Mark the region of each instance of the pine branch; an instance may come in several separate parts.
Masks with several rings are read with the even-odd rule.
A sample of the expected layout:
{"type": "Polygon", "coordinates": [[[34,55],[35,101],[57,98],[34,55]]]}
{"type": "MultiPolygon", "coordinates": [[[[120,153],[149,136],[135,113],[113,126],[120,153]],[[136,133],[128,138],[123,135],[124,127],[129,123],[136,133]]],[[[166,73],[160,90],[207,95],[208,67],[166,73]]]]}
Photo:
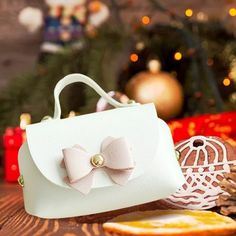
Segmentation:
{"type": "Polygon", "coordinates": [[[159,11],[164,13],[168,15],[173,19],[177,21],[182,21],[180,22],[184,23],[188,20],[185,18],[180,16],[174,12],[167,8],[163,6],[160,2],[161,1],[155,0],[149,0],[152,5],[154,6],[155,10],[159,10],[159,11]]]}
{"type": "Polygon", "coordinates": [[[224,178],[219,184],[219,185],[226,193],[221,194],[218,198],[216,202],[216,205],[221,207],[220,212],[225,215],[236,214],[236,166],[231,166],[230,169],[230,173],[226,173],[224,174],[224,178]]]}
{"type": "MultiPolygon", "coordinates": [[[[188,20],[184,17],[182,17],[177,14],[166,8],[157,0],[148,0],[152,3],[156,10],[163,12],[168,15],[173,19],[182,23],[185,27],[183,28],[183,32],[185,32],[187,42],[188,41],[189,41],[188,45],[191,46],[189,45],[195,44],[196,48],[198,48],[199,53],[199,57],[202,69],[202,73],[203,75],[206,79],[213,94],[216,101],[216,107],[218,112],[220,112],[224,110],[224,105],[223,100],[220,94],[219,90],[213,77],[213,73],[212,72],[209,68],[206,62],[207,62],[207,58],[205,50],[201,47],[201,43],[199,37],[188,29],[188,20]]],[[[200,75],[199,77],[198,75],[199,79],[195,75],[195,79],[198,80],[200,79],[200,75]]]]}
{"type": "Polygon", "coordinates": [[[110,0],[111,4],[111,8],[115,19],[119,28],[120,26],[123,30],[124,27],[124,24],[122,19],[120,15],[120,8],[117,3],[116,0],[110,0]]]}

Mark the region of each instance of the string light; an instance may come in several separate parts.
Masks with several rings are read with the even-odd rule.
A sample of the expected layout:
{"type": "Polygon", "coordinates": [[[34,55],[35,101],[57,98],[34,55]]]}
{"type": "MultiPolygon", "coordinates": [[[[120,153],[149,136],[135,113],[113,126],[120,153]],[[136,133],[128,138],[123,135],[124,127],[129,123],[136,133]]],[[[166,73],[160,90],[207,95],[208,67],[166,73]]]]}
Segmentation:
{"type": "Polygon", "coordinates": [[[208,20],[208,16],[203,12],[198,12],[196,18],[197,16],[197,20],[203,22],[207,21],[208,20]]]}
{"type": "Polygon", "coordinates": [[[185,14],[187,17],[191,17],[193,14],[193,10],[189,8],[185,10],[185,14]]]}
{"type": "Polygon", "coordinates": [[[225,86],[229,86],[231,83],[230,79],[227,77],[225,77],[223,81],[223,85],[225,86]]]}
{"type": "Polygon", "coordinates": [[[28,113],[22,113],[20,116],[20,128],[24,130],[25,128],[26,130],[26,126],[31,123],[31,115],[28,113]]]}
{"type": "Polygon", "coordinates": [[[236,92],[234,92],[230,95],[229,100],[230,98],[230,102],[235,103],[236,103],[236,92]]]}
{"type": "Polygon", "coordinates": [[[151,21],[149,16],[143,16],[141,20],[144,25],[146,25],[150,24],[150,20],[151,21]]]}
{"type": "Polygon", "coordinates": [[[178,61],[182,59],[182,54],[180,52],[176,52],[174,55],[174,59],[178,61]]]}
{"type": "Polygon", "coordinates": [[[72,110],[72,111],[69,112],[68,117],[75,117],[76,116],[76,112],[72,110]]]}
{"type": "Polygon", "coordinates": [[[236,8],[230,8],[229,11],[229,15],[233,17],[236,16],[236,8]]]}
{"type": "Polygon", "coordinates": [[[130,53],[130,60],[133,62],[137,62],[139,58],[137,54],[136,53],[132,53],[131,55],[130,53]]]}
{"type": "Polygon", "coordinates": [[[144,49],[145,45],[144,42],[140,42],[142,41],[136,43],[136,49],[140,51],[144,49]]]}

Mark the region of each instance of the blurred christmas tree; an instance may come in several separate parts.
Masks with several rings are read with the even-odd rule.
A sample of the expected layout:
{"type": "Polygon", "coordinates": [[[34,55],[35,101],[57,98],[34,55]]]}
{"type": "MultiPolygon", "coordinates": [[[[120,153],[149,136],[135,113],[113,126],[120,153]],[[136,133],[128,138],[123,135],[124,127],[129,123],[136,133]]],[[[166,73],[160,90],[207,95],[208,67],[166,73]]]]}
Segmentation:
{"type": "MultiPolygon", "coordinates": [[[[88,19],[81,23],[83,33],[77,38],[72,39],[66,33],[61,36],[63,51],[47,54],[43,54],[34,74],[22,76],[11,83],[0,95],[0,129],[10,125],[16,125],[21,112],[30,112],[34,122],[40,121],[44,115],[52,115],[53,109],[53,89],[58,80],[67,74],[77,72],[86,74],[98,82],[106,91],[113,90],[119,90],[125,93],[128,81],[138,72],[145,71],[148,63],[152,59],[159,60],[162,65],[162,69],[178,79],[182,85],[184,93],[184,106],[182,112],[179,116],[191,116],[197,114],[236,109],[236,96],[235,87],[236,77],[235,73],[236,67],[236,42],[235,35],[227,31],[224,25],[219,22],[206,20],[206,16],[202,13],[197,21],[191,20],[192,10],[187,9],[183,18],[162,6],[158,0],[148,0],[147,10],[148,14],[134,20],[129,24],[125,23],[120,15],[123,9],[128,9],[135,12],[136,8],[132,6],[132,1],[118,4],[118,1],[110,0],[110,6],[113,18],[111,22],[106,22],[98,28],[89,29],[88,19]],[[170,24],[151,24],[152,19],[159,11],[170,17],[170,24]],[[80,46],[75,48],[78,42],[80,46]]],[[[95,93],[85,86],[81,85],[73,85],[73,88],[66,89],[63,93],[62,105],[64,117],[72,110],[82,113],[94,111],[98,98],[95,93]]],[[[93,6],[96,12],[100,2],[96,1],[97,5],[93,6]]],[[[64,20],[67,26],[72,22],[64,20]]],[[[66,19],[72,19],[70,13],[66,19]]]]}

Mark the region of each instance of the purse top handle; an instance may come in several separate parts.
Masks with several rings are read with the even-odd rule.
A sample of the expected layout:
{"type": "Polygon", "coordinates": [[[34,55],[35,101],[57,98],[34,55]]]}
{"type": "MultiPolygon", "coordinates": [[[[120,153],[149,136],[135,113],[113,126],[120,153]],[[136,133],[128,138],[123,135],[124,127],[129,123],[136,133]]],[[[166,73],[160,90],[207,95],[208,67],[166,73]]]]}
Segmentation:
{"type": "Polygon", "coordinates": [[[59,98],[59,96],[61,92],[67,85],[78,82],[81,82],[86,84],[95,90],[99,95],[105,99],[108,103],[117,108],[124,107],[128,107],[136,105],[138,105],[138,103],[136,103],[124,104],[117,101],[110,96],[93,80],[87,76],[82,74],[76,73],[72,74],[70,74],[66,76],[57,83],[54,90],[54,99],[55,103],[54,110],[54,114],[53,119],[60,119],[61,115],[61,108],[59,98]]]}

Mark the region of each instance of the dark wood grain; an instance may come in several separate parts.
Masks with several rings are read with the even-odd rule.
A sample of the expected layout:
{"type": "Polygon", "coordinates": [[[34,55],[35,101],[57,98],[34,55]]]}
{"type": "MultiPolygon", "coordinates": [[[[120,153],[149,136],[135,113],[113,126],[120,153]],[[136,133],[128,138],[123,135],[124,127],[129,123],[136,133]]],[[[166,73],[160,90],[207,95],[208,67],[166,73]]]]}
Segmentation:
{"type": "Polygon", "coordinates": [[[73,236],[77,235],[82,236],[101,236],[106,235],[102,229],[102,223],[110,219],[115,216],[129,212],[133,211],[144,210],[148,210],[159,209],[164,207],[164,205],[160,205],[158,201],[127,208],[106,213],[94,214],[89,216],[69,218],[65,219],[47,220],[42,219],[28,215],[25,211],[23,205],[23,201],[21,187],[16,184],[8,184],[0,183],[0,236],[33,236],[31,235],[38,236],[54,235],[59,236],[61,235],[66,236],[73,236]]]}
{"type": "Polygon", "coordinates": [[[45,236],[54,235],[73,236],[77,235],[82,236],[101,236],[105,235],[102,229],[102,223],[95,223],[91,224],[85,223],[79,223],[83,218],[73,218],[53,220],[45,220],[35,217],[28,215],[24,210],[23,205],[23,201],[20,187],[15,184],[0,184],[0,235],[3,236],[33,236],[41,236],[39,235],[45,236]]]}
{"type": "Polygon", "coordinates": [[[0,182],[0,236],[33,236],[31,235],[38,236],[54,235],[59,236],[61,235],[66,236],[72,236],[76,235],[83,236],[101,236],[106,235],[102,229],[102,223],[118,215],[134,211],[150,210],[166,208],[163,204],[158,201],[148,203],[137,206],[127,208],[109,212],[80,217],[69,218],[65,219],[47,220],[42,219],[28,215],[25,211],[23,205],[23,201],[21,187],[17,184],[8,184],[0,182]]]}
{"type": "MultiPolygon", "coordinates": [[[[64,219],[47,220],[36,217],[31,216],[26,213],[23,206],[23,201],[21,187],[16,184],[8,184],[0,182],[0,236],[55,236],[77,236],[75,235],[84,236],[109,236],[102,230],[102,223],[110,219],[115,216],[129,212],[136,211],[150,210],[159,209],[165,209],[166,207],[164,203],[160,201],[151,202],[137,206],[105,213],[96,214],[83,217],[76,217],[64,219]]],[[[217,210],[217,208],[213,210],[217,210]]]]}

